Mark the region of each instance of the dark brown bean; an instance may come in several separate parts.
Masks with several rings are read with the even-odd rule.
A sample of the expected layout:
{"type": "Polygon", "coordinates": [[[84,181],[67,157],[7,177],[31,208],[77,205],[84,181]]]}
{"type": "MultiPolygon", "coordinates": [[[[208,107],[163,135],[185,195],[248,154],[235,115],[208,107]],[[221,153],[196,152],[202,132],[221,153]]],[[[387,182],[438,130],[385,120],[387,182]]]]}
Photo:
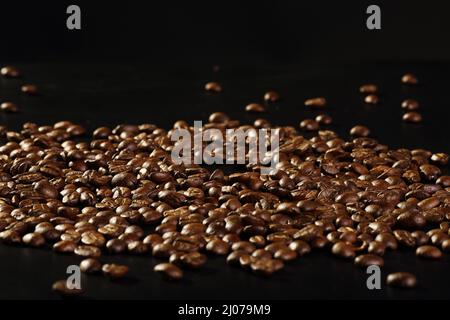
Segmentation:
{"type": "Polygon", "coordinates": [[[5,112],[8,113],[15,113],[19,112],[19,109],[17,105],[11,102],[4,102],[0,105],[0,109],[5,112]]]}
{"type": "Polygon", "coordinates": [[[421,246],[416,249],[416,255],[421,258],[432,259],[440,259],[442,256],[442,252],[437,247],[425,245],[423,246],[421,246]]]}
{"type": "Polygon", "coordinates": [[[252,104],[248,104],[245,109],[248,113],[249,112],[261,113],[266,111],[266,109],[264,105],[257,103],[250,103],[252,104]]]}
{"type": "Polygon", "coordinates": [[[328,125],[332,123],[333,121],[332,117],[326,114],[319,114],[321,115],[316,116],[315,121],[319,123],[320,124],[324,125],[328,125]]]}
{"type": "Polygon", "coordinates": [[[349,258],[354,258],[355,256],[355,249],[350,245],[344,242],[340,241],[340,242],[335,243],[332,248],[332,253],[337,256],[339,257],[348,259],[349,258]]]}
{"type": "Polygon", "coordinates": [[[350,134],[353,136],[360,137],[366,137],[370,135],[370,130],[366,126],[358,125],[357,125],[350,130],[350,134]]]}
{"type": "Polygon", "coordinates": [[[54,282],[52,286],[52,290],[59,294],[63,296],[74,296],[82,294],[83,291],[81,289],[68,285],[68,280],[61,280],[54,282]]]}
{"type": "Polygon", "coordinates": [[[356,257],[354,261],[354,264],[358,267],[362,268],[366,268],[371,265],[384,266],[384,260],[379,255],[369,254],[364,254],[356,257]]]}
{"type": "Polygon", "coordinates": [[[102,270],[102,266],[100,262],[96,259],[89,258],[81,261],[79,266],[81,271],[82,272],[90,274],[98,273],[102,270]]]}
{"type": "Polygon", "coordinates": [[[408,111],[413,111],[418,110],[420,106],[417,100],[411,99],[407,99],[403,101],[401,105],[402,108],[408,111]]]}
{"type": "Polygon", "coordinates": [[[300,128],[304,130],[311,131],[315,131],[319,129],[319,124],[316,120],[310,119],[304,119],[300,124],[300,128]]]}
{"type": "Polygon", "coordinates": [[[24,84],[26,85],[22,85],[21,90],[24,93],[33,96],[33,95],[37,95],[39,91],[37,86],[32,84],[24,84]]]}
{"type": "Polygon", "coordinates": [[[183,277],[183,273],[181,269],[175,265],[171,263],[163,263],[159,264],[154,267],[154,271],[158,273],[163,275],[165,279],[172,280],[179,280],[183,277]]]}
{"type": "Polygon", "coordinates": [[[33,247],[40,247],[44,245],[45,243],[45,237],[38,233],[29,233],[25,235],[24,235],[22,239],[22,241],[23,243],[33,247]]]}
{"type": "Polygon", "coordinates": [[[221,85],[219,83],[215,82],[207,82],[209,83],[205,84],[205,90],[209,92],[219,93],[223,90],[221,85]]]}
{"type": "Polygon", "coordinates": [[[364,99],[364,102],[368,104],[378,104],[379,102],[379,97],[377,95],[373,94],[371,94],[367,95],[364,99]]]}
{"type": "Polygon", "coordinates": [[[378,92],[378,86],[374,84],[363,84],[359,89],[360,93],[367,94],[374,94],[378,92]]]}
{"type": "Polygon", "coordinates": [[[279,94],[277,92],[273,91],[267,91],[264,96],[264,100],[268,102],[277,102],[280,98],[279,94]]]}
{"type": "Polygon", "coordinates": [[[399,272],[395,273],[392,273],[387,276],[387,283],[389,286],[403,288],[414,288],[417,284],[417,280],[415,276],[413,274],[405,272],[399,272]]]}
{"type": "Polygon", "coordinates": [[[129,272],[129,268],[128,267],[124,265],[114,264],[105,264],[102,266],[102,270],[103,274],[104,274],[112,279],[119,279],[125,277],[128,272],[129,272]]]}
{"type": "Polygon", "coordinates": [[[422,121],[422,116],[420,113],[416,112],[408,112],[403,115],[403,121],[408,122],[414,123],[418,123],[422,121]]]}
{"type": "Polygon", "coordinates": [[[314,108],[319,108],[324,107],[327,105],[327,101],[325,98],[321,97],[316,97],[318,98],[313,98],[305,100],[305,106],[311,107],[314,108]]]}
{"type": "Polygon", "coordinates": [[[6,67],[2,67],[0,70],[1,75],[8,78],[16,78],[21,76],[19,69],[13,66],[4,66],[6,67]]]}
{"type": "Polygon", "coordinates": [[[406,73],[406,74],[402,76],[401,81],[402,83],[407,84],[413,85],[418,84],[418,79],[414,74],[410,73],[406,73]]]}

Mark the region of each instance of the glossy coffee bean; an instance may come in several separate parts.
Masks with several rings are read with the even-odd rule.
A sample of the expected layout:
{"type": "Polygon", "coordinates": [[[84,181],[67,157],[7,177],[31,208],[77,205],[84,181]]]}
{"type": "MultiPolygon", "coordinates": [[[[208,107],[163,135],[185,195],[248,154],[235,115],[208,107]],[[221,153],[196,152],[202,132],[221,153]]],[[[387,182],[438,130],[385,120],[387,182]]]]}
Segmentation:
{"type": "Polygon", "coordinates": [[[442,253],[441,250],[436,247],[427,245],[423,245],[425,246],[421,246],[416,249],[416,255],[421,258],[432,259],[439,259],[442,257],[442,253]]]}
{"type": "Polygon", "coordinates": [[[183,276],[183,272],[180,268],[175,265],[171,263],[162,263],[160,264],[159,264],[154,267],[154,271],[164,276],[165,279],[172,280],[180,280],[183,276]]]}
{"type": "Polygon", "coordinates": [[[102,266],[100,262],[96,259],[89,258],[81,261],[79,266],[81,271],[85,273],[91,274],[98,273],[102,270],[102,266]]]}
{"type": "Polygon", "coordinates": [[[417,281],[416,276],[410,273],[404,272],[399,272],[395,273],[392,273],[387,276],[387,283],[389,286],[403,288],[413,288],[417,285],[417,281]]]}
{"type": "Polygon", "coordinates": [[[129,270],[128,266],[116,264],[105,264],[102,266],[102,270],[103,274],[104,274],[112,279],[119,279],[125,277],[129,270]]]}

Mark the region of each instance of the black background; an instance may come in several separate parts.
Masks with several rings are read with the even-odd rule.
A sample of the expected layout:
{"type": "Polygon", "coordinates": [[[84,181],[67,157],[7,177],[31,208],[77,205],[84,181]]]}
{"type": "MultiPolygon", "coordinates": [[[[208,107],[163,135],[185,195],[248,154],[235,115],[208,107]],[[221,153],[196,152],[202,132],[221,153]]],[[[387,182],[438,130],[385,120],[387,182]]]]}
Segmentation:
{"type": "MultiPolygon", "coordinates": [[[[330,102],[326,111],[336,120],[332,128],[346,138],[350,127],[358,123],[369,125],[375,138],[393,147],[423,148],[450,153],[448,138],[448,82],[450,47],[448,39],[450,27],[445,19],[450,5],[444,1],[413,2],[409,1],[374,2],[382,8],[382,30],[370,31],[365,28],[366,7],[373,2],[358,1],[337,2],[333,1],[222,1],[169,2],[137,1],[122,3],[107,1],[74,2],[58,1],[23,2],[19,3],[1,3],[0,8],[0,65],[14,63],[24,71],[24,78],[11,80],[0,79],[0,101],[15,101],[23,111],[19,114],[0,114],[0,123],[17,130],[26,120],[46,124],[65,119],[81,123],[91,129],[101,125],[150,122],[168,128],[176,119],[205,120],[210,112],[221,110],[244,122],[251,122],[256,117],[243,113],[246,103],[260,100],[266,89],[278,89],[284,100],[270,107],[267,116],[274,124],[295,126],[306,117],[313,117],[315,113],[303,107],[304,98],[325,95],[330,102]],[[423,105],[424,122],[418,126],[401,122],[400,102],[407,97],[417,98],[423,105]],[[381,86],[381,105],[365,106],[357,89],[364,82],[375,82],[381,86]],[[82,31],[68,31],[65,26],[67,4],[80,4],[82,11],[82,31]],[[26,97],[19,93],[20,85],[26,82],[36,83],[42,89],[42,97],[26,97]],[[417,88],[400,85],[400,76],[408,71],[417,73],[422,83],[417,88]],[[218,80],[226,89],[222,95],[207,95],[203,91],[204,82],[218,80]],[[214,64],[222,66],[219,72],[211,71],[214,64]]],[[[383,286],[381,291],[368,291],[365,285],[367,275],[347,262],[331,258],[325,253],[315,253],[290,265],[279,274],[268,280],[228,267],[221,258],[211,259],[203,272],[188,272],[182,283],[166,283],[150,271],[157,261],[149,257],[105,257],[104,261],[126,262],[131,268],[130,277],[119,283],[112,283],[101,277],[82,277],[86,292],[85,298],[216,299],[286,299],[309,298],[339,299],[420,298],[449,298],[449,256],[438,262],[421,261],[408,251],[387,254],[383,276],[392,271],[412,271],[419,277],[419,288],[408,292],[383,286]]],[[[79,262],[79,258],[55,255],[50,251],[9,247],[0,245],[0,298],[57,298],[49,289],[53,281],[64,277],[66,265],[79,262]]]]}

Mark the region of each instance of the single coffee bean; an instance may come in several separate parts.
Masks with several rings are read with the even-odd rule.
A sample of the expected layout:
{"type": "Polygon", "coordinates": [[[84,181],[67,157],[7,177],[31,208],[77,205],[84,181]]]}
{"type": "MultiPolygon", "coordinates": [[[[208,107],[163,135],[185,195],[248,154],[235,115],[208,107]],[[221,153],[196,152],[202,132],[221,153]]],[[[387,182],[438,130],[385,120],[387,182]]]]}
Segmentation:
{"type": "Polygon", "coordinates": [[[259,275],[266,276],[270,276],[274,273],[280,270],[284,267],[284,263],[281,260],[277,259],[263,259],[261,260],[257,260],[251,263],[251,268],[254,273],[259,275]]]}
{"type": "Polygon", "coordinates": [[[326,114],[321,114],[317,116],[316,115],[315,121],[319,123],[319,124],[328,125],[332,123],[333,121],[332,117],[326,114]]]}
{"type": "Polygon", "coordinates": [[[403,101],[401,105],[402,108],[408,111],[414,111],[419,109],[420,107],[420,105],[417,100],[411,99],[407,99],[403,101]]]}
{"type": "Polygon", "coordinates": [[[72,285],[68,283],[68,280],[61,280],[54,282],[52,286],[52,290],[59,294],[63,296],[74,296],[79,295],[83,292],[81,288],[72,287],[72,285]]]}
{"type": "Polygon", "coordinates": [[[225,113],[221,112],[214,112],[216,113],[212,113],[209,117],[209,122],[212,123],[224,123],[230,120],[230,119],[225,113]]]}
{"type": "Polygon", "coordinates": [[[315,98],[307,99],[304,104],[309,107],[315,108],[319,107],[324,107],[327,105],[327,101],[325,98],[321,97],[319,97],[315,98]]]}
{"type": "Polygon", "coordinates": [[[264,100],[267,102],[277,102],[280,98],[279,94],[277,92],[273,91],[267,91],[264,96],[264,100]]]}
{"type": "Polygon", "coordinates": [[[364,99],[364,102],[368,104],[378,104],[379,102],[379,97],[377,95],[373,94],[371,94],[367,95],[364,99]]]}
{"type": "Polygon", "coordinates": [[[256,248],[252,243],[245,241],[234,242],[231,248],[234,251],[244,251],[248,253],[249,254],[250,254],[257,249],[256,248]]]}
{"type": "Polygon", "coordinates": [[[124,265],[114,264],[104,264],[102,267],[102,271],[104,274],[112,279],[119,279],[125,277],[125,275],[129,272],[129,268],[128,267],[124,265]]]}
{"type": "Polygon", "coordinates": [[[16,78],[21,76],[19,69],[13,66],[4,66],[6,67],[2,67],[0,70],[1,75],[8,78],[16,78]]]}
{"type": "Polygon", "coordinates": [[[7,113],[15,113],[19,112],[19,109],[17,105],[11,102],[5,102],[1,104],[0,107],[1,110],[7,113]]]}
{"type": "Polygon", "coordinates": [[[215,82],[207,82],[209,83],[205,84],[205,90],[209,92],[218,93],[222,92],[223,91],[222,87],[219,83],[215,82]]]}
{"type": "Polygon", "coordinates": [[[443,166],[448,164],[449,162],[449,155],[444,153],[436,153],[431,156],[431,161],[435,162],[436,164],[441,165],[443,166]]]}
{"type": "Polygon", "coordinates": [[[417,281],[416,276],[410,273],[404,272],[399,272],[395,273],[392,273],[387,276],[387,283],[389,286],[403,288],[413,288],[417,285],[417,281]]]}
{"type": "Polygon", "coordinates": [[[365,127],[367,126],[357,125],[350,130],[350,134],[353,136],[360,137],[365,137],[369,136],[370,132],[369,128],[365,127]]]}
{"type": "Polygon", "coordinates": [[[450,252],[450,239],[446,239],[448,240],[444,240],[441,245],[442,246],[442,250],[446,252],[450,252]]]}
{"type": "Polygon", "coordinates": [[[188,267],[188,268],[197,269],[201,267],[206,263],[207,259],[205,255],[198,252],[192,252],[184,254],[183,254],[180,259],[182,265],[188,267]]]}
{"type": "Polygon", "coordinates": [[[22,241],[23,243],[33,247],[40,247],[44,245],[45,244],[45,240],[44,236],[38,233],[29,233],[25,235],[24,235],[22,239],[22,241]]]}
{"type": "Polygon", "coordinates": [[[311,131],[315,131],[319,129],[319,124],[316,120],[310,119],[304,119],[300,124],[300,128],[304,130],[311,131]]]}
{"type": "Polygon", "coordinates": [[[98,248],[94,246],[84,245],[79,245],[74,251],[74,253],[79,256],[86,257],[95,258],[99,258],[101,255],[101,250],[98,248]]]}
{"type": "Polygon", "coordinates": [[[38,90],[37,86],[32,84],[25,84],[27,85],[22,85],[21,90],[24,93],[33,96],[33,95],[37,95],[39,91],[38,90]]]}
{"type": "Polygon", "coordinates": [[[333,254],[342,258],[354,258],[355,256],[355,249],[350,245],[344,242],[340,241],[340,242],[335,243],[332,248],[332,252],[333,254]]]}
{"type": "Polygon", "coordinates": [[[378,92],[378,86],[374,84],[363,84],[359,89],[360,93],[367,94],[374,94],[378,92]]]}
{"type": "Polygon", "coordinates": [[[229,244],[224,241],[219,239],[215,239],[207,243],[206,248],[206,250],[217,255],[224,255],[228,254],[229,250],[229,244]]]}
{"type": "Polygon", "coordinates": [[[403,115],[403,121],[408,122],[414,123],[418,123],[422,121],[422,116],[420,113],[416,112],[408,112],[403,115]]]}
{"type": "Polygon", "coordinates": [[[261,113],[266,111],[266,109],[264,105],[257,103],[250,103],[252,104],[248,104],[245,109],[248,113],[249,112],[261,113]]]}
{"type": "Polygon", "coordinates": [[[428,235],[423,231],[420,231],[418,230],[411,233],[416,242],[416,246],[420,246],[424,245],[428,243],[430,239],[428,235]]]}
{"type": "Polygon", "coordinates": [[[413,85],[418,84],[418,79],[415,75],[411,73],[406,73],[408,74],[403,75],[401,79],[401,82],[405,84],[408,84],[413,85]]]}
{"type": "Polygon", "coordinates": [[[164,276],[165,279],[172,280],[180,280],[183,276],[183,272],[180,268],[175,265],[171,263],[162,263],[160,264],[159,264],[154,267],[154,271],[164,276]]]}
{"type": "Polygon", "coordinates": [[[73,253],[75,250],[77,246],[76,242],[69,240],[63,240],[58,242],[57,242],[53,245],[53,249],[55,252],[62,253],[73,253]]]}
{"type": "Polygon", "coordinates": [[[363,268],[367,268],[367,267],[372,265],[376,265],[381,267],[384,266],[384,260],[380,256],[372,254],[362,254],[364,255],[360,255],[355,258],[354,263],[357,267],[363,268]]]}
{"type": "Polygon", "coordinates": [[[96,259],[89,258],[81,261],[79,266],[81,271],[85,273],[91,274],[98,273],[102,270],[102,266],[100,262],[96,259]]]}
{"type": "Polygon", "coordinates": [[[106,247],[109,253],[120,254],[126,251],[127,249],[127,243],[123,240],[115,238],[116,239],[111,239],[106,243],[106,247]]]}
{"type": "Polygon", "coordinates": [[[13,244],[18,244],[22,242],[22,238],[20,235],[20,233],[14,230],[8,229],[10,230],[7,230],[0,232],[0,239],[1,239],[3,243],[12,245],[13,244]]]}
{"type": "Polygon", "coordinates": [[[384,244],[386,248],[393,250],[397,250],[398,246],[398,243],[396,238],[393,234],[385,232],[386,233],[381,233],[376,236],[375,240],[384,244]]]}
{"type": "Polygon", "coordinates": [[[429,259],[438,259],[442,257],[442,252],[437,247],[426,245],[422,246],[421,246],[416,249],[416,255],[419,257],[429,259]]]}
{"type": "Polygon", "coordinates": [[[283,248],[285,249],[281,249],[275,252],[274,257],[275,259],[279,259],[283,261],[289,261],[293,260],[297,258],[297,252],[288,248],[283,248]]]}
{"type": "Polygon", "coordinates": [[[404,246],[409,247],[414,247],[415,245],[415,240],[411,233],[405,230],[395,230],[394,233],[394,235],[398,242],[399,243],[404,246]]]}
{"type": "Polygon", "coordinates": [[[369,244],[368,251],[371,255],[372,254],[380,256],[383,256],[385,252],[386,247],[384,243],[377,241],[371,241],[369,244]]]}
{"type": "Polygon", "coordinates": [[[294,251],[300,256],[306,255],[306,254],[310,253],[311,249],[310,245],[306,242],[301,240],[295,240],[289,244],[289,248],[294,251]]]}

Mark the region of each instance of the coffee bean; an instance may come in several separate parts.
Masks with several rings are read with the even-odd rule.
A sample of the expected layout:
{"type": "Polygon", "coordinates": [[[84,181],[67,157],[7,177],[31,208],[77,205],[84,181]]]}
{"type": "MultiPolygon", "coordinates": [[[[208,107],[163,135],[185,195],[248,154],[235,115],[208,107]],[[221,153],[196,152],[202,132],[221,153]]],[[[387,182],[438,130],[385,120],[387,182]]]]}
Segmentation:
{"type": "Polygon", "coordinates": [[[317,121],[310,119],[304,119],[300,124],[300,128],[304,130],[311,131],[315,131],[319,129],[319,125],[317,121]]]}
{"type": "Polygon", "coordinates": [[[39,91],[37,86],[32,84],[25,84],[27,85],[22,85],[21,90],[24,93],[33,96],[33,95],[37,95],[39,91]]]}
{"type": "Polygon", "coordinates": [[[264,105],[257,103],[250,103],[252,104],[248,104],[245,109],[248,113],[249,112],[261,113],[266,111],[266,109],[264,105]]]}
{"type": "Polygon", "coordinates": [[[301,240],[295,240],[289,244],[289,248],[294,251],[298,253],[298,255],[302,256],[307,254],[310,253],[311,249],[310,245],[306,242],[301,240]]]}
{"type": "Polygon", "coordinates": [[[370,132],[369,128],[365,127],[367,126],[357,125],[350,130],[350,134],[353,136],[361,137],[365,137],[369,136],[370,132]]]}
{"type": "Polygon", "coordinates": [[[297,258],[297,252],[288,248],[284,248],[286,249],[280,249],[274,253],[274,257],[275,259],[279,259],[283,261],[289,261],[293,260],[297,258]]]}
{"type": "Polygon", "coordinates": [[[433,246],[425,245],[423,246],[421,246],[416,249],[416,255],[419,257],[429,259],[438,259],[442,257],[442,252],[437,248],[433,246]]]}
{"type": "Polygon", "coordinates": [[[444,240],[441,245],[442,245],[442,250],[446,252],[450,252],[450,239],[446,239],[448,240],[444,240]]]}
{"type": "Polygon", "coordinates": [[[419,109],[420,107],[420,105],[417,100],[411,99],[407,99],[403,101],[401,105],[402,108],[408,111],[414,111],[419,109]]]}
{"type": "Polygon", "coordinates": [[[383,256],[385,252],[386,247],[384,243],[377,241],[371,241],[369,244],[368,251],[371,255],[372,254],[380,256],[383,256]]]}
{"type": "Polygon", "coordinates": [[[409,84],[411,85],[418,84],[418,79],[415,75],[411,73],[406,73],[408,74],[403,75],[401,79],[401,82],[405,84],[409,84]]]}
{"type": "Polygon", "coordinates": [[[225,113],[221,112],[215,112],[209,116],[209,122],[212,123],[224,123],[230,120],[230,119],[225,113]]]}
{"type": "Polygon", "coordinates": [[[19,109],[17,105],[11,102],[4,102],[0,105],[0,109],[5,112],[8,113],[15,113],[19,112],[19,109]]]}
{"type": "Polygon", "coordinates": [[[387,279],[387,283],[389,286],[403,288],[413,288],[416,286],[417,282],[416,276],[410,273],[404,272],[398,272],[396,273],[392,273],[388,275],[387,279]]]}
{"type": "Polygon", "coordinates": [[[251,263],[251,268],[253,272],[259,275],[266,276],[270,276],[274,273],[280,270],[284,267],[284,263],[280,260],[276,259],[265,259],[261,260],[257,260],[251,263]]]}
{"type": "Polygon", "coordinates": [[[367,268],[369,266],[375,265],[380,267],[384,266],[384,260],[380,256],[372,254],[362,254],[364,255],[360,255],[355,258],[354,263],[357,267],[363,268],[367,268]]]}
{"type": "Polygon", "coordinates": [[[79,256],[86,257],[95,258],[99,258],[101,254],[101,250],[98,248],[94,246],[84,245],[79,245],[74,251],[74,253],[79,256]]]}
{"type": "Polygon", "coordinates": [[[224,255],[228,254],[229,250],[229,244],[224,241],[219,239],[217,239],[210,241],[206,246],[206,250],[217,255],[224,255]]]}
{"type": "Polygon", "coordinates": [[[374,84],[363,84],[359,89],[360,93],[367,94],[374,94],[378,92],[378,86],[374,84]]]}
{"type": "Polygon", "coordinates": [[[112,279],[119,279],[125,277],[128,272],[129,272],[129,268],[128,267],[124,265],[114,264],[105,264],[102,266],[102,270],[103,274],[104,274],[112,279]]]}
{"type": "Polygon", "coordinates": [[[102,270],[102,266],[100,262],[96,259],[89,258],[81,261],[79,266],[81,271],[82,272],[90,274],[98,273],[102,270]]]}
{"type": "Polygon", "coordinates": [[[355,256],[355,249],[350,245],[344,242],[340,241],[340,242],[335,243],[332,248],[332,253],[337,256],[343,258],[354,258],[355,256]]]}
{"type": "Polygon", "coordinates": [[[273,91],[267,91],[264,96],[264,100],[268,102],[277,102],[280,98],[279,94],[277,92],[273,91]]]}
{"type": "Polygon", "coordinates": [[[183,276],[183,272],[180,268],[175,265],[171,263],[162,263],[160,264],[159,264],[154,267],[154,271],[164,276],[165,279],[170,280],[180,280],[183,276]]]}
{"type": "Polygon", "coordinates": [[[207,259],[205,255],[198,252],[191,252],[189,253],[183,254],[180,259],[181,263],[188,268],[197,269],[201,267],[206,263],[207,259]]]}
{"type": "Polygon", "coordinates": [[[0,70],[1,75],[8,78],[16,78],[21,76],[19,69],[13,66],[4,66],[6,67],[2,67],[0,70]]]}
{"type": "Polygon", "coordinates": [[[71,282],[69,285],[68,280],[60,280],[55,282],[54,282],[52,286],[52,290],[59,294],[63,296],[74,296],[79,295],[83,293],[82,289],[74,287],[73,288],[71,282]]]}
{"type": "Polygon", "coordinates": [[[449,155],[444,153],[436,153],[431,156],[431,161],[435,162],[436,164],[441,165],[443,166],[448,164],[449,162],[449,155]]]}
{"type": "Polygon", "coordinates": [[[124,187],[133,188],[137,185],[137,178],[133,174],[124,172],[125,173],[120,173],[115,175],[112,179],[111,182],[113,186],[120,186],[124,187]]]}
{"type": "Polygon", "coordinates": [[[423,231],[415,231],[411,233],[412,237],[415,239],[416,245],[416,246],[420,246],[424,245],[428,243],[430,239],[428,235],[423,231]]]}
{"type": "Polygon", "coordinates": [[[77,245],[74,241],[68,240],[63,240],[58,242],[53,245],[53,249],[55,252],[62,253],[73,253],[75,250],[77,246],[77,245]]]}
{"type": "Polygon", "coordinates": [[[379,97],[377,95],[373,94],[371,94],[367,95],[364,99],[364,102],[368,104],[378,104],[379,102],[379,97]]]}
{"type": "Polygon", "coordinates": [[[205,90],[209,92],[219,93],[223,90],[221,85],[219,83],[215,82],[208,82],[205,86],[205,90]]]}
{"type": "Polygon", "coordinates": [[[29,233],[25,235],[24,235],[22,239],[22,241],[23,243],[33,247],[40,247],[44,245],[45,243],[45,239],[41,234],[37,233],[29,233]]]}
{"type": "Polygon", "coordinates": [[[20,235],[20,233],[14,230],[8,229],[10,230],[7,230],[0,232],[0,238],[4,244],[18,244],[22,242],[22,238],[20,235]]]}
{"type": "Polygon", "coordinates": [[[327,105],[327,101],[325,98],[321,97],[319,97],[315,98],[307,99],[304,104],[309,107],[315,108],[319,107],[324,107],[327,105]]]}
{"type": "Polygon", "coordinates": [[[414,247],[415,245],[415,240],[411,233],[405,230],[395,230],[394,233],[394,235],[398,242],[400,244],[407,247],[414,247]]]}
{"type": "Polygon", "coordinates": [[[316,116],[315,121],[319,123],[320,124],[324,125],[328,125],[332,123],[333,121],[332,117],[326,114],[319,114],[321,115],[316,116]]]}
{"type": "Polygon", "coordinates": [[[127,243],[123,240],[115,238],[116,239],[111,239],[106,243],[106,247],[109,253],[120,254],[126,251],[128,246],[127,247],[127,243]]]}
{"type": "Polygon", "coordinates": [[[257,249],[256,248],[252,243],[245,241],[240,241],[233,244],[231,248],[234,251],[243,251],[248,253],[249,254],[250,254],[257,249]]]}
{"type": "Polygon", "coordinates": [[[414,123],[418,123],[422,121],[422,116],[420,113],[416,112],[408,112],[403,115],[403,121],[408,122],[414,123]]]}

